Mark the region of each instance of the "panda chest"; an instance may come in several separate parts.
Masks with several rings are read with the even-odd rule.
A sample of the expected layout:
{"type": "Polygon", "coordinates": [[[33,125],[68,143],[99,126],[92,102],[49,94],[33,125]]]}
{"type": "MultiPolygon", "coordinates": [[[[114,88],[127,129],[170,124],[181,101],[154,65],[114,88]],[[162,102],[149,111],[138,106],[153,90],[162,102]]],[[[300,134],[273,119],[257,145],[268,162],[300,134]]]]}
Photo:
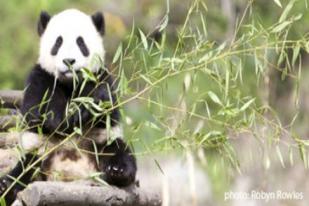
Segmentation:
{"type": "Polygon", "coordinates": [[[71,181],[90,178],[92,175],[98,171],[96,164],[95,158],[91,155],[82,152],[72,148],[61,148],[55,152],[43,162],[43,171],[48,181],[71,181]]]}

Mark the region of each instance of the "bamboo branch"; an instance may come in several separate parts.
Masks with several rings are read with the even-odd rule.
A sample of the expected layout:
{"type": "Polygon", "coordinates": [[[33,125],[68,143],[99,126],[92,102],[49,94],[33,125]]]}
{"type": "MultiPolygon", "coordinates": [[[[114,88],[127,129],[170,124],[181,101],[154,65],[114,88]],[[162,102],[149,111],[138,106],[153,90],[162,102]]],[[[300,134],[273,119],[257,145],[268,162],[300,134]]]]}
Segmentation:
{"type": "Polygon", "coordinates": [[[139,188],[121,189],[116,187],[108,186],[94,186],[73,182],[69,183],[59,182],[35,182],[27,187],[27,188],[18,194],[18,199],[14,202],[13,206],[18,206],[22,205],[29,206],[38,206],[42,205],[47,206],[72,206],[70,205],[79,206],[83,206],[87,205],[96,206],[113,206],[111,205],[120,206],[157,206],[161,205],[160,197],[155,194],[148,194],[143,190],[139,188]]]}

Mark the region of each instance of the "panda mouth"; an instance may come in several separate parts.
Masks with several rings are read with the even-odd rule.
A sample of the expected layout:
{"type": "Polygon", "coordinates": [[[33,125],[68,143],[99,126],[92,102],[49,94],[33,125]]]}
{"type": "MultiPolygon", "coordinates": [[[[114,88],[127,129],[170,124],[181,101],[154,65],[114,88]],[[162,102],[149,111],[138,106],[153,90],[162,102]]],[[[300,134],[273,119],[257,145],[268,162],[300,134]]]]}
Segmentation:
{"type": "Polygon", "coordinates": [[[65,71],[64,71],[59,72],[63,75],[69,75],[67,74],[71,75],[75,74],[73,73],[77,74],[81,72],[78,70],[74,71],[74,72],[71,70],[67,70],[65,71]]]}
{"type": "Polygon", "coordinates": [[[60,75],[65,78],[69,77],[73,77],[73,72],[70,70],[66,70],[68,71],[64,71],[62,72],[61,70],[60,75]]]}
{"type": "Polygon", "coordinates": [[[72,79],[75,75],[76,77],[80,76],[81,71],[79,70],[73,70],[75,71],[69,70],[65,70],[67,71],[60,71],[60,78],[63,79],[72,79]]]}
{"type": "Polygon", "coordinates": [[[69,70],[62,72],[61,70],[61,74],[65,75],[70,73],[71,75],[72,71],[70,70],[69,70]]]}

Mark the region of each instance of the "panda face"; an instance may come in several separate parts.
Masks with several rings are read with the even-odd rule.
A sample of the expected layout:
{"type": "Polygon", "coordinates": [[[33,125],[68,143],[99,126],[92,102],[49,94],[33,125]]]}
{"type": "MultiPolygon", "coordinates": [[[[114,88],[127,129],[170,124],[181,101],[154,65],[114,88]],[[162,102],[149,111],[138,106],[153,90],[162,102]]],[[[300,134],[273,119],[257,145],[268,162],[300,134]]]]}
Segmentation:
{"type": "Polygon", "coordinates": [[[104,33],[104,19],[101,13],[96,13],[95,15],[89,16],[75,9],[69,9],[71,10],[66,10],[52,17],[49,16],[46,12],[42,12],[38,26],[38,31],[41,37],[40,44],[40,50],[38,63],[48,72],[60,79],[68,79],[72,78],[74,73],[78,73],[82,68],[86,68],[95,73],[102,66],[102,62],[104,59],[105,52],[103,46],[102,34],[104,33]]]}

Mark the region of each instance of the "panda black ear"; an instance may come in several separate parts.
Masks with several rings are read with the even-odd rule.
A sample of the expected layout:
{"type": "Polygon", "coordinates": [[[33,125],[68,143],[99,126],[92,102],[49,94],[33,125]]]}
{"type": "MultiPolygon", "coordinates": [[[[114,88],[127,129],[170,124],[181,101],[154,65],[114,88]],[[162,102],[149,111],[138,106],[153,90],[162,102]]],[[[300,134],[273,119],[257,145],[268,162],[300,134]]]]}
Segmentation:
{"type": "Polygon", "coordinates": [[[42,11],[40,15],[39,21],[38,24],[38,33],[40,37],[44,32],[46,28],[49,21],[50,21],[51,17],[46,11],[42,11]]]}
{"type": "Polygon", "coordinates": [[[91,16],[91,18],[98,32],[102,35],[106,34],[105,33],[105,22],[104,17],[102,13],[103,12],[97,12],[91,16]]]}

